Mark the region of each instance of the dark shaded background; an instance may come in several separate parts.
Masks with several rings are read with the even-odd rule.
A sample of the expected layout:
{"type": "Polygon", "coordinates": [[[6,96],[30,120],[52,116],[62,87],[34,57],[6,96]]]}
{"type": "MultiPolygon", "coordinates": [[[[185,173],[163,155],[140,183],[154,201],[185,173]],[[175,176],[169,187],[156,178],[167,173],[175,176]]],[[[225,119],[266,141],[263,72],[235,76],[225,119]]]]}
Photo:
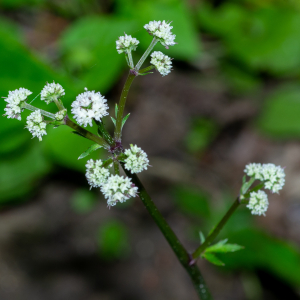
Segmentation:
{"type": "MultiPolygon", "coordinates": [[[[149,154],[152,168],[141,174],[141,178],[159,208],[186,247],[191,251],[199,245],[199,230],[206,234],[225,212],[239,191],[245,164],[251,162],[274,163],[286,167],[287,183],[280,195],[271,195],[267,217],[253,217],[247,208],[240,208],[227,225],[219,238],[229,237],[229,242],[244,245],[246,250],[218,257],[226,263],[225,267],[215,267],[201,260],[199,265],[216,300],[300,299],[300,168],[300,86],[300,1],[260,0],[213,1],[147,0],[142,1],[124,0],[88,1],[2,0],[0,6],[0,95],[5,98],[10,90],[24,87],[33,91],[32,99],[39,94],[46,82],[59,82],[66,90],[64,101],[67,108],[84,87],[100,91],[108,98],[111,114],[122,89],[127,73],[125,59],[115,49],[115,40],[125,32],[139,39],[140,44],[134,56],[136,62],[152,39],[142,27],[151,20],[171,20],[178,45],[166,50],[159,45],[155,48],[174,58],[172,74],[162,78],[158,73],[136,79],[129,94],[127,109],[131,114],[124,129],[124,145],[137,144],[149,154]]],[[[139,200],[134,199],[108,210],[101,194],[95,189],[90,191],[84,175],[85,160],[77,160],[78,156],[89,147],[89,142],[69,133],[69,128],[50,129],[41,143],[31,137],[23,121],[0,118],[0,299],[62,300],[167,300],[197,299],[190,280],[139,200]]],[[[55,106],[48,107],[37,98],[32,104],[55,112],[55,106]]],[[[113,130],[111,120],[105,118],[109,130],[113,130]]],[[[93,157],[104,157],[104,153],[96,152],[93,157]]],[[[2,100],[1,110],[6,106],[2,100]]]]}

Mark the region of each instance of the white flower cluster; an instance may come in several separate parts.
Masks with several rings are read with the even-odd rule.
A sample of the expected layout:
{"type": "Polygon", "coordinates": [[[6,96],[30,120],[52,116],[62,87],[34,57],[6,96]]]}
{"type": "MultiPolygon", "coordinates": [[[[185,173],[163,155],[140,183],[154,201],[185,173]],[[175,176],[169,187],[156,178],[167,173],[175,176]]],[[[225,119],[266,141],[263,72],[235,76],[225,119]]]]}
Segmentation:
{"type": "Polygon", "coordinates": [[[38,137],[40,142],[42,140],[42,136],[47,134],[46,129],[45,131],[46,125],[46,124],[40,111],[41,110],[37,110],[33,112],[27,117],[27,126],[24,128],[26,128],[32,133],[33,137],[38,137]]]}
{"type": "Polygon", "coordinates": [[[102,160],[98,160],[94,161],[95,160],[91,159],[87,161],[86,168],[87,168],[86,173],[86,177],[90,186],[93,187],[99,187],[104,183],[106,182],[110,174],[108,169],[101,166],[103,165],[102,160]]]}
{"type": "Polygon", "coordinates": [[[108,110],[108,106],[106,103],[107,101],[99,92],[95,93],[95,91],[89,91],[88,92],[86,88],[86,92],[78,95],[75,100],[72,104],[72,109],[71,111],[74,115],[74,117],[79,124],[85,127],[88,125],[92,126],[92,120],[94,119],[100,121],[102,117],[108,115],[107,108],[108,110]]]}
{"type": "Polygon", "coordinates": [[[263,191],[259,190],[258,192],[251,192],[249,202],[246,207],[250,209],[252,214],[257,215],[265,215],[266,210],[267,211],[269,203],[268,200],[267,194],[263,191]]]}
{"type": "Polygon", "coordinates": [[[132,38],[131,35],[129,35],[125,34],[125,36],[121,36],[116,42],[116,48],[118,53],[120,54],[124,52],[131,51],[135,51],[139,42],[136,38],[132,38]]]}
{"type": "Polygon", "coordinates": [[[46,84],[41,92],[41,100],[45,101],[48,104],[54,101],[54,99],[57,99],[65,95],[65,92],[63,88],[60,84],[54,82],[49,84],[49,83],[46,84]]]}
{"type": "Polygon", "coordinates": [[[269,189],[270,190],[274,193],[278,193],[283,187],[285,183],[285,176],[284,169],[279,166],[275,166],[274,164],[266,164],[252,163],[247,165],[246,166],[244,172],[249,176],[264,182],[264,185],[265,189],[269,189]]]}
{"type": "Polygon", "coordinates": [[[111,175],[107,180],[101,187],[101,190],[107,200],[108,207],[116,205],[117,201],[122,203],[129,199],[129,198],[134,197],[136,196],[138,192],[138,188],[133,184],[132,183],[130,178],[117,175],[111,175]]]}
{"type": "Polygon", "coordinates": [[[150,21],[149,24],[144,25],[144,27],[148,32],[148,33],[152,35],[160,41],[160,43],[168,49],[168,46],[172,46],[176,44],[174,40],[176,36],[170,32],[173,27],[169,25],[171,24],[164,21],[150,21]]]}
{"type": "Polygon", "coordinates": [[[124,153],[128,156],[125,160],[125,168],[131,172],[132,173],[138,173],[144,171],[142,170],[146,170],[149,165],[149,161],[146,153],[140,148],[136,146],[130,145],[131,149],[126,149],[124,153]]]}
{"type": "Polygon", "coordinates": [[[158,71],[162,76],[168,75],[170,72],[172,67],[171,58],[159,51],[154,51],[151,55],[151,59],[150,63],[153,64],[158,71]]]}
{"type": "Polygon", "coordinates": [[[13,91],[9,91],[8,97],[4,99],[7,103],[6,107],[4,110],[7,112],[3,115],[5,116],[5,115],[9,118],[15,118],[19,120],[21,120],[21,112],[24,110],[20,107],[22,103],[22,102],[26,101],[27,97],[33,93],[27,89],[23,88],[20,88],[13,91]]]}

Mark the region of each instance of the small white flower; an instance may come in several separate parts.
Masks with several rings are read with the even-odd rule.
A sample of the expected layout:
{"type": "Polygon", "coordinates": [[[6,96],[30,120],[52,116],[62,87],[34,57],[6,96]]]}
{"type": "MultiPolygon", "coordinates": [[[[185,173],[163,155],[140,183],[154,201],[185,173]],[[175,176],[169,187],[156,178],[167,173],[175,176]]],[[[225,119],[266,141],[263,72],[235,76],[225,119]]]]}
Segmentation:
{"type": "Polygon", "coordinates": [[[259,163],[251,163],[247,165],[246,166],[244,171],[248,176],[253,177],[254,175],[255,179],[262,180],[262,165],[259,163]]]}
{"type": "Polygon", "coordinates": [[[59,111],[55,114],[55,117],[56,121],[62,121],[66,115],[67,111],[67,109],[63,109],[59,111]]]}
{"type": "Polygon", "coordinates": [[[268,200],[267,194],[263,191],[259,190],[258,192],[251,192],[249,202],[246,207],[250,209],[252,214],[257,215],[265,215],[266,210],[267,211],[269,203],[268,200]]]}
{"type": "Polygon", "coordinates": [[[43,140],[42,139],[42,136],[47,134],[46,129],[45,131],[46,125],[46,124],[40,111],[41,110],[37,110],[33,112],[27,117],[27,126],[24,128],[26,128],[32,133],[33,137],[38,137],[39,141],[43,140]]]}
{"type": "Polygon", "coordinates": [[[94,161],[95,160],[91,159],[87,161],[86,168],[86,177],[90,186],[93,187],[99,187],[104,183],[106,182],[110,174],[108,169],[101,166],[103,165],[102,160],[98,160],[94,161]]]}
{"type": "Polygon", "coordinates": [[[85,128],[88,124],[92,127],[92,120],[94,119],[100,121],[102,117],[108,115],[107,108],[108,110],[108,106],[106,103],[107,101],[99,92],[95,93],[95,91],[89,91],[88,92],[86,88],[86,92],[78,95],[75,101],[71,104],[72,108],[71,112],[73,113],[75,118],[79,125],[83,125],[85,128]]]}
{"type": "Polygon", "coordinates": [[[265,181],[265,188],[270,190],[274,193],[278,193],[283,187],[285,183],[285,174],[284,169],[279,166],[275,166],[274,164],[263,164],[262,169],[262,173],[263,181],[265,181]]]}
{"type": "Polygon", "coordinates": [[[19,120],[21,120],[21,113],[24,109],[21,108],[21,104],[26,101],[27,98],[32,92],[24,88],[20,88],[13,91],[9,91],[8,97],[4,98],[7,103],[6,107],[4,110],[7,112],[3,115],[5,116],[5,115],[9,118],[15,118],[19,120]]]}
{"type": "Polygon", "coordinates": [[[57,99],[65,95],[65,92],[63,88],[60,84],[54,82],[49,84],[49,83],[46,84],[41,92],[41,100],[45,101],[48,104],[54,101],[54,99],[57,99]]]}
{"type": "Polygon", "coordinates": [[[125,32],[125,36],[121,36],[116,42],[116,47],[117,51],[119,54],[124,52],[131,51],[135,51],[139,42],[136,38],[132,38],[131,35],[127,35],[125,32]]]}
{"type": "Polygon", "coordinates": [[[136,146],[130,145],[131,149],[126,149],[124,153],[128,156],[125,160],[125,168],[131,172],[132,173],[138,173],[144,171],[142,170],[146,170],[149,165],[149,161],[146,153],[140,148],[136,146]]]}
{"type": "Polygon", "coordinates": [[[168,46],[172,46],[176,44],[174,40],[176,36],[170,32],[173,27],[169,25],[171,24],[164,21],[150,21],[149,24],[144,25],[144,27],[148,32],[150,34],[157,38],[163,46],[165,46],[168,50],[168,46]]]}
{"type": "Polygon", "coordinates": [[[150,63],[154,65],[155,67],[159,72],[162,76],[168,75],[170,72],[172,67],[171,58],[159,51],[154,51],[151,55],[151,59],[150,63]]]}
{"type": "Polygon", "coordinates": [[[136,196],[138,192],[138,188],[133,184],[132,183],[130,178],[117,175],[111,175],[107,180],[101,187],[101,191],[104,195],[104,196],[107,200],[107,202],[108,206],[112,206],[116,205],[117,201],[122,203],[129,199],[129,198],[134,197],[136,196]]]}

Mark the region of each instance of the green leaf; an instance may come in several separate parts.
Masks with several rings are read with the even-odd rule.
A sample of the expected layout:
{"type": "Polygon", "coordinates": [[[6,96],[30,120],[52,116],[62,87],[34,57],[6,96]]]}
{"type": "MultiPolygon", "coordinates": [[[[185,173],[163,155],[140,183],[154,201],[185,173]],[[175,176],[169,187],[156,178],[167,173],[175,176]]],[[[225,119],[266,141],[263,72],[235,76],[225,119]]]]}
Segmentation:
{"type": "Polygon", "coordinates": [[[176,203],[180,209],[186,213],[188,213],[195,216],[200,216],[204,218],[210,218],[209,195],[198,189],[193,188],[184,186],[178,186],[172,190],[172,193],[176,203]]]}
{"type": "Polygon", "coordinates": [[[91,146],[77,158],[80,159],[81,159],[89,155],[94,151],[102,147],[102,146],[98,144],[95,144],[91,146]]]}
{"type": "Polygon", "coordinates": [[[100,90],[102,94],[109,90],[118,79],[122,71],[126,65],[123,55],[118,54],[116,50],[116,41],[120,35],[124,35],[124,31],[129,34],[134,29],[135,21],[131,20],[122,20],[119,18],[108,16],[89,15],[89,16],[80,18],[70,25],[61,36],[60,41],[60,45],[64,60],[67,69],[70,70],[91,89],[100,90]]]}
{"type": "Polygon", "coordinates": [[[263,132],[275,138],[291,138],[300,137],[300,123],[299,119],[300,113],[300,92],[299,83],[295,84],[283,86],[276,90],[271,96],[267,98],[257,125],[263,132]]]}
{"type": "Polygon", "coordinates": [[[114,126],[116,126],[116,119],[112,117],[111,116],[112,123],[113,121],[114,126]]]}
{"type": "Polygon", "coordinates": [[[95,206],[97,202],[97,199],[93,192],[89,190],[85,189],[80,189],[76,190],[71,199],[71,205],[74,211],[78,213],[87,213],[91,211],[95,206]]]}
{"type": "MultiPolygon", "coordinates": [[[[191,11],[185,1],[179,0],[169,0],[165,1],[157,0],[147,0],[143,1],[127,0],[117,0],[116,6],[117,14],[124,18],[131,20],[136,20],[138,26],[135,33],[135,36],[140,42],[138,50],[145,50],[149,45],[151,41],[151,37],[145,31],[139,29],[152,20],[164,20],[172,22],[173,27],[172,31],[176,36],[175,42],[179,43],[167,50],[169,56],[179,59],[190,60],[197,58],[201,52],[201,46],[195,22],[191,11]]],[[[162,51],[165,53],[166,49],[158,43],[154,49],[158,51],[162,51]]]]}
{"type": "Polygon", "coordinates": [[[122,121],[122,127],[121,127],[122,129],[124,125],[128,118],[129,118],[130,114],[129,112],[127,115],[127,116],[124,117],[122,121]]]}
{"type": "Polygon", "coordinates": [[[203,244],[205,241],[205,236],[204,235],[200,230],[199,235],[201,244],[203,244]]]}
{"type": "Polygon", "coordinates": [[[116,220],[112,220],[102,225],[99,230],[98,239],[98,243],[100,255],[108,259],[112,259],[124,257],[129,251],[129,247],[128,234],[127,229],[124,224],[116,220]]]}
{"type": "Polygon", "coordinates": [[[223,266],[226,265],[213,254],[211,253],[206,253],[205,251],[205,253],[200,256],[204,258],[208,261],[215,265],[219,266],[223,266]]]}
{"type": "Polygon", "coordinates": [[[115,107],[115,118],[117,118],[118,114],[118,105],[116,102],[115,107]]]}
{"type": "MultiPolygon", "coordinates": [[[[212,253],[210,252],[217,253],[221,253],[221,252],[225,253],[230,252],[234,252],[239,250],[244,249],[244,247],[236,244],[225,244],[226,242],[222,244],[220,242],[216,244],[209,247],[204,251],[207,253],[212,253]]],[[[227,241],[226,239],[225,241],[227,241]]]]}

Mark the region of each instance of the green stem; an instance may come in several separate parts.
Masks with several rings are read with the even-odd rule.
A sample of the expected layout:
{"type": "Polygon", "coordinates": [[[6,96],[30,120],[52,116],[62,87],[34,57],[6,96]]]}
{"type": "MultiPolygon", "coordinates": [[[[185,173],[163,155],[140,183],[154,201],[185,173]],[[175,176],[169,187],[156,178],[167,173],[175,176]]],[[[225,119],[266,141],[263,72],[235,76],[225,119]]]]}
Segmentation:
{"type": "Polygon", "coordinates": [[[119,164],[117,161],[114,161],[113,165],[114,163],[114,171],[115,175],[120,175],[119,164]]]}
{"type": "Polygon", "coordinates": [[[32,111],[40,110],[41,114],[45,116],[55,120],[56,118],[55,119],[55,114],[53,114],[49,112],[43,110],[29,104],[25,102],[23,102],[21,106],[21,108],[24,108],[29,110],[32,111]]]}
{"type": "Polygon", "coordinates": [[[56,98],[58,97],[54,98],[54,102],[59,110],[63,110],[64,108],[63,104],[62,104],[61,100],[60,100],[56,98]]]}
{"type": "Polygon", "coordinates": [[[113,139],[109,133],[106,129],[103,122],[102,121],[98,121],[94,119],[95,122],[98,127],[98,132],[101,137],[111,146],[115,145],[115,143],[113,139]]]}
{"type": "Polygon", "coordinates": [[[224,216],[207,237],[205,240],[205,242],[196,249],[192,255],[193,259],[197,259],[204,251],[213,241],[217,236],[227,222],[231,216],[235,211],[240,204],[240,200],[238,196],[237,199],[235,201],[224,216]]]}
{"type": "Polygon", "coordinates": [[[116,123],[114,137],[115,137],[115,141],[120,142],[121,142],[122,130],[122,123],[124,110],[126,102],[126,101],[130,87],[136,75],[129,72],[128,76],[122,91],[118,107],[118,114],[116,117],[116,123]]]}
{"type": "Polygon", "coordinates": [[[141,73],[141,75],[155,68],[156,67],[152,65],[150,66],[149,66],[140,70],[139,72],[139,76],[141,73]]]}
{"type": "Polygon", "coordinates": [[[135,68],[136,71],[138,71],[154,47],[158,41],[155,37],[154,37],[152,41],[147,49],[144,53],[142,57],[140,59],[135,68]]]}
{"type": "Polygon", "coordinates": [[[189,254],[179,240],[162,215],[157,208],[147,192],[139,179],[136,174],[131,174],[131,172],[125,169],[123,162],[121,164],[127,176],[131,178],[133,183],[138,187],[139,196],[143,203],[146,208],[152,217],[162,233],[165,237],[182,265],[186,270],[190,276],[200,299],[205,300],[211,300],[212,297],[200,272],[196,264],[191,264],[191,258],[189,254]]]}
{"type": "Polygon", "coordinates": [[[105,140],[98,136],[81,127],[69,119],[68,115],[66,115],[65,119],[64,117],[65,124],[73,129],[81,135],[88,139],[89,139],[98,144],[102,146],[106,149],[110,149],[110,147],[108,143],[105,140]]]}
{"type": "Polygon", "coordinates": [[[133,62],[131,50],[128,50],[127,53],[129,61],[130,68],[133,69],[134,67],[134,63],[133,62]]]}

